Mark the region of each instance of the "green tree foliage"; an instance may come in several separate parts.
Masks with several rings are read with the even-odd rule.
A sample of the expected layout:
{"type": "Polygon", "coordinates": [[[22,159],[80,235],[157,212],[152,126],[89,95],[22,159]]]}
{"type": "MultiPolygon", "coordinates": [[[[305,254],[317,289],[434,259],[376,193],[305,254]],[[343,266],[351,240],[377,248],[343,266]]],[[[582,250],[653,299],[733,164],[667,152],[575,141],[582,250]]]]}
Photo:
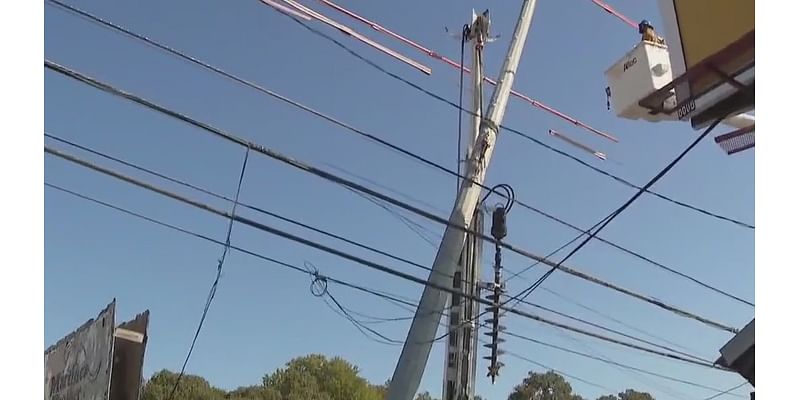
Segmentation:
{"type": "Polygon", "coordinates": [[[573,394],[571,385],[559,374],[553,371],[549,371],[545,373],[538,373],[530,372],[521,384],[517,385],[509,396],[507,400],[582,400],[581,395],[573,394]]]}
{"type": "Polygon", "coordinates": [[[596,400],[656,400],[651,394],[644,392],[639,392],[632,389],[628,389],[624,392],[621,392],[616,395],[604,395],[596,400]]]}
{"type": "Polygon", "coordinates": [[[271,388],[267,388],[263,386],[250,386],[246,387],[242,387],[232,391],[227,394],[226,399],[233,400],[282,400],[282,397],[279,392],[271,388]]]}
{"type": "Polygon", "coordinates": [[[281,396],[281,400],[381,400],[380,391],[360,376],[357,367],[338,357],[329,359],[322,355],[315,354],[298,358],[289,362],[285,368],[279,369],[274,373],[263,377],[263,387],[275,390],[281,396]]]}
{"type": "Polygon", "coordinates": [[[619,400],[617,396],[613,395],[604,395],[600,397],[596,400],[619,400]]]}
{"type": "MultiPolygon", "coordinates": [[[[174,396],[174,400],[225,400],[226,392],[210,385],[206,380],[201,377],[190,375],[184,375],[174,396]]],[[[179,375],[166,370],[162,370],[154,375],[144,386],[141,399],[144,400],[161,400],[168,399],[179,375]]]]}

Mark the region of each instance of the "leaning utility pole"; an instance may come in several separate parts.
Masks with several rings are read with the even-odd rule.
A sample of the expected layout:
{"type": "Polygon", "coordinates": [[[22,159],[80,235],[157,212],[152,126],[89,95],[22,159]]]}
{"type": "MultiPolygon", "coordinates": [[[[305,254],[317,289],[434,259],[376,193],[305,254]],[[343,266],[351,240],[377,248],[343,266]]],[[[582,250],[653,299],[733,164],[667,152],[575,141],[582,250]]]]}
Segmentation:
{"type": "MultiPolygon", "coordinates": [[[[475,377],[477,362],[479,305],[473,298],[480,297],[480,277],[483,243],[481,239],[472,234],[467,234],[456,272],[453,274],[452,288],[463,295],[451,294],[447,326],[449,334],[447,338],[442,396],[442,400],[473,400],[475,387],[475,377]]],[[[470,135],[467,143],[465,162],[469,159],[479,134],[483,111],[483,66],[482,57],[483,49],[489,38],[489,17],[487,12],[481,15],[473,15],[473,22],[462,34],[462,41],[469,41],[472,55],[472,91],[473,97],[470,135]]],[[[483,232],[483,215],[479,205],[473,210],[472,225],[473,229],[479,232],[483,232]]]]}
{"type": "MultiPolygon", "coordinates": [[[[466,172],[467,179],[463,180],[459,193],[449,219],[450,224],[445,231],[428,279],[430,283],[444,287],[449,286],[466,239],[465,233],[456,227],[468,228],[472,226],[473,213],[477,205],[486,173],[493,151],[499,127],[502,121],[515,75],[533,15],[536,0],[524,0],[521,13],[512,37],[508,53],[503,63],[493,95],[487,110],[486,117],[480,124],[480,134],[469,157],[466,172]]],[[[421,380],[447,299],[447,294],[429,285],[425,287],[389,387],[388,400],[412,400],[421,380]]]]}

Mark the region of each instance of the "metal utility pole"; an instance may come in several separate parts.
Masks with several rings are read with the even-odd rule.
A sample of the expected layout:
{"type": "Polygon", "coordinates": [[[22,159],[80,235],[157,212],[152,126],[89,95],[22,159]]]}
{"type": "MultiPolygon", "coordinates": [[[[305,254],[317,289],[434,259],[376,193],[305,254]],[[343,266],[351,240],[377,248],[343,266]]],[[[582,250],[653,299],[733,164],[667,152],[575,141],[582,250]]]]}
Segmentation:
{"type": "MultiPolygon", "coordinates": [[[[469,158],[466,172],[469,179],[464,180],[449,219],[451,225],[468,228],[472,226],[472,217],[481,193],[481,187],[474,182],[483,184],[485,176],[494,148],[499,126],[502,121],[516,72],[531,22],[536,2],[535,0],[524,0],[522,7],[501,72],[486,114],[480,125],[480,133],[469,158]]],[[[447,301],[447,293],[426,285],[389,387],[388,400],[412,400],[421,380],[439,324],[440,318],[447,301]]],[[[427,281],[443,286],[451,285],[452,277],[456,271],[457,263],[467,237],[462,230],[449,226],[445,232],[427,281]]]]}
{"type": "MultiPolygon", "coordinates": [[[[444,378],[442,400],[472,400],[474,396],[478,338],[477,326],[479,310],[479,304],[466,296],[450,295],[450,304],[448,318],[447,350],[445,356],[444,378]]],[[[469,159],[479,134],[483,110],[483,92],[482,88],[483,76],[483,48],[489,37],[489,21],[488,12],[481,15],[473,15],[473,22],[463,33],[462,40],[469,40],[472,54],[472,91],[473,95],[471,133],[467,146],[465,160],[469,159]]],[[[481,239],[471,234],[467,234],[456,272],[453,275],[452,288],[464,294],[476,297],[480,297],[479,286],[483,244],[481,239]]],[[[483,232],[483,214],[478,205],[473,211],[472,226],[475,231],[483,232]]]]}

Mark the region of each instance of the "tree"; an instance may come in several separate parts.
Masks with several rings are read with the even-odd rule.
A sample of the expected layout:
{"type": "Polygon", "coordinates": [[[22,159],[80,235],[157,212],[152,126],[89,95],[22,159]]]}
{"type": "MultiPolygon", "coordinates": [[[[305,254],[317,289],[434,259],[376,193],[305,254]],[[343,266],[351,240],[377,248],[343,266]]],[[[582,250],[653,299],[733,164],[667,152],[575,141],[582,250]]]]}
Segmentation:
{"type": "Polygon", "coordinates": [[[262,386],[248,386],[246,387],[241,387],[228,393],[225,399],[234,400],[283,400],[280,394],[276,390],[262,386]]]}
{"type": "MultiPolygon", "coordinates": [[[[190,375],[184,375],[181,379],[180,383],[172,400],[224,400],[226,394],[224,390],[212,386],[202,377],[190,375]]],[[[144,386],[141,399],[144,400],[158,400],[169,399],[178,376],[178,374],[166,370],[162,370],[154,375],[144,386]]]]}
{"type": "Polygon", "coordinates": [[[621,392],[616,395],[604,395],[596,400],[656,400],[651,394],[644,392],[639,392],[632,389],[628,389],[624,392],[621,392]]]}
{"type": "Polygon", "coordinates": [[[358,368],[338,357],[329,359],[323,355],[316,354],[294,359],[289,362],[286,367],[264,377],[263,386],[276,392],[280,395],[281,400],[382,400],[380,394],[376,387],[368,383],[364,378],[360,377],[358,368]]]}
{"type": "Polygon", "coordinates": [[[418,393],[415,399],[416,400],[435,400],[431,394],[427,391],[419,393],[418,393]]]}
{"type": "Polygon", "coordinates": [[[507,400],[583,400],[581,396],[572,393],[572,387],[561,375],[553,371],[549,371],[546,373],[535,373],[531,371],[521,384],[517,385],[509,396],[507,400]]]}

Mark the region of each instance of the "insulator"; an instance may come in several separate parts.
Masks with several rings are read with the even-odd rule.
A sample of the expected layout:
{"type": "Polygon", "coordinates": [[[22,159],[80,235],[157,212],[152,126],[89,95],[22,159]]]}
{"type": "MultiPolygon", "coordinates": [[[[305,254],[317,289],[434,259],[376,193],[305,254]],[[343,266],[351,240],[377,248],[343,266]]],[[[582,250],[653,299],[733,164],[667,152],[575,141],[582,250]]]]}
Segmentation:
{"type": "Polygon", "coordinates": [[[496,303],[497,302],[500,300],[501,294],[495,293],[491,293],[483,297],[487,300],[489,300],[496,303]]]}
{"type": "Polygon", "coordinates": [[[494,346],[494,344],[485,344],[482,346],[490,349],[492,349],[494,346]]]}
{"type": "Polygon", "coordinates": [[[493,212],[491,233],[493,237],[497,240],[501,240],[507,236],[506,216],[505,209],[501,207],[497,207],[493,212]]]}

